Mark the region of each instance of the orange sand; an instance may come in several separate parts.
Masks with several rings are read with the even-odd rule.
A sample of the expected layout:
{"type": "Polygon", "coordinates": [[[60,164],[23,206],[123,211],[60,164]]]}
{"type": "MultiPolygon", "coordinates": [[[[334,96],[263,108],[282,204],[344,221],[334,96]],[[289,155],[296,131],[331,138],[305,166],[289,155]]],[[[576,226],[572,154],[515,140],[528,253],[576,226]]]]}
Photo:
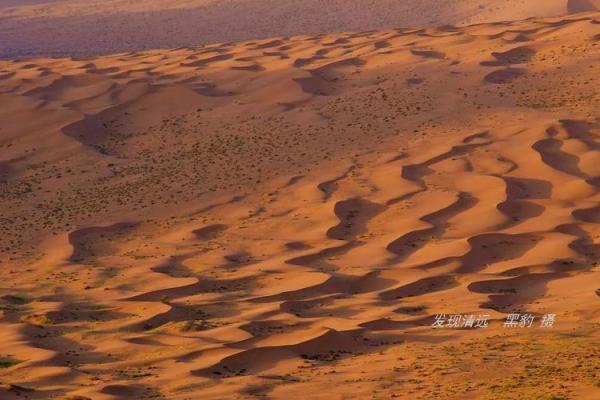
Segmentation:
{"type": "Polygon", "coordinates": [[[0,399],[391,399],[599,399],[600,195],[600,14],[588,14],[471,26],[310,35],[86,58],[36,58],[0,62],[0,280],[0,399]],[[491,327],[477,330],[431,329],[435,314],[490,314],[491,327]],[[503,329],[500,324],[508,312],[557,313],[555,329],[503,329]]]}

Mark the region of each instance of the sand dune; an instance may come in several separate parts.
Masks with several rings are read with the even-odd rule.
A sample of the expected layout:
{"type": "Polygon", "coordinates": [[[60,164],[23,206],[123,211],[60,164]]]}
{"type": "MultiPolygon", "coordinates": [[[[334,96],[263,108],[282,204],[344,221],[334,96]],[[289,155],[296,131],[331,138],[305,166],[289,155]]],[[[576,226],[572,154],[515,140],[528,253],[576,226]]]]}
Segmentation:
{"type": "MultiPolygon", "coordinates": [[[[600,64],[600,13],[470,26],[319,34],[84,58],[37,58],[0,61],[0,280],[0,398],[5,399],[194,399],[309,398],[320,399],[595,399],[599,397],[600,251],[600,133],[598,71],[600,64]],[[488,329],[432,329],[436,314],[488,314],[491,321],[488,329]],[[501,327],[506,314],[514,312],[557,315],[554,329],[501,327]]],[[[63,13],[60,7],[88,7],[90,2],[30,7],[29,12],[63,13]]],[[[179,2],[176,7],[195,7],[195,2],[179,2]]]]}
{"type": "Polygon", "coordinates": [[[562,15],[570,13],[600,10],[599,0],[389,0],[197,0],[151,0],[139,1],[117,0],[62,0],[8,1],[0,1],[0,58],[40,55],[91,55],[145,49],[182,47],[203,44],[268,38],[278,36],[311,35],[344,31],[380,30],[400,27],[417,28],[447,25],[460,25],[562,15]]]}

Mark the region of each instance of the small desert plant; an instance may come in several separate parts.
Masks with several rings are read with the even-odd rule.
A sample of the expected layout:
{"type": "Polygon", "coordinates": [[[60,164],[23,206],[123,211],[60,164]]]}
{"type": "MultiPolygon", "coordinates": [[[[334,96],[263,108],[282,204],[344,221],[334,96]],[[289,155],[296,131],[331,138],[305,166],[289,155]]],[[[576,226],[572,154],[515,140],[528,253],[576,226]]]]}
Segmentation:
{"type": "Polygon", "coordinates": [[[0,369],[10,368],[11,367],[19,363],[20,361],[12,359],[8,359],[4,358],[6,359],[0,359],[0,369]]]}

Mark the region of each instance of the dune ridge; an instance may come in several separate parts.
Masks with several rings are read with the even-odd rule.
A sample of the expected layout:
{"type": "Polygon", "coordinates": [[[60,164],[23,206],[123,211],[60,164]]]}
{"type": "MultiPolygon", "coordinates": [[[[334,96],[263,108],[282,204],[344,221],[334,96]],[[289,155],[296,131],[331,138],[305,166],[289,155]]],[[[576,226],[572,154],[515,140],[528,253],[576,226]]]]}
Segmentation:
{"type": "Polygon", "coordinates": [[[598,398],[599,301],[600,100],[597,79],[600,54],[600,13],[468,26],[321,34],[82,58],[34,58],[0,61],[0,179],[1,218],[0,319],[1,398],[142,399],[304,398],[332,398],[481,399],[598,398]],[[554,330],[502,328],[504,316],[515,312],[558,316],[554,330]],[[489,315],[488,329],[432,329],[437,314],[489,315]]]}

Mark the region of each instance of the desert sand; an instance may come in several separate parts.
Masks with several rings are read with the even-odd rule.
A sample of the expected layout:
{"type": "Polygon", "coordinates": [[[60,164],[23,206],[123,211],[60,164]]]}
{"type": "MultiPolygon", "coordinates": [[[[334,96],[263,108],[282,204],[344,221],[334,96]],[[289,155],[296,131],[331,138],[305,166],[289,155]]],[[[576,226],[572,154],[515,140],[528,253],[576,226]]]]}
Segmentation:
{"type": "Polygon", "coordinates": [[[353,0],[145,0],[141,1],[123,0],[0,0],[0,58],[72,55],[84,56],[149,49],[185,47],[212,43],[263,39],[278,36],[308,35],[341,32],[392,29],[400,27],[420,28],[448,25],[462,25],[524,19],[534,17],[558,16],[576,12],[600,10],[600,0],[353,0]]]}
{"type": "MultiPolygon", "coordinates": [[[[33,57],[0,61],[0,399],[6,399],[406,399],[596,399],[600,397],[600,82],[600,13],[585,13],[460,27],[412,28],[304,35],[77,58],[33,57]],[[490,315],[488,329],[432,328],[437,314],[490,315]],[[529,313],[537,319],[531,328],[504,328],[503,321],[508,313],[529,313]],[[557,314],[553,328],[538,327],[543,314],[557,314]]],[[[32,4],[30,11],[55,12],[49,5],[32,4]]],[[[59,7],[78,7],[79,2],[63,2],[59,7]]]]}

